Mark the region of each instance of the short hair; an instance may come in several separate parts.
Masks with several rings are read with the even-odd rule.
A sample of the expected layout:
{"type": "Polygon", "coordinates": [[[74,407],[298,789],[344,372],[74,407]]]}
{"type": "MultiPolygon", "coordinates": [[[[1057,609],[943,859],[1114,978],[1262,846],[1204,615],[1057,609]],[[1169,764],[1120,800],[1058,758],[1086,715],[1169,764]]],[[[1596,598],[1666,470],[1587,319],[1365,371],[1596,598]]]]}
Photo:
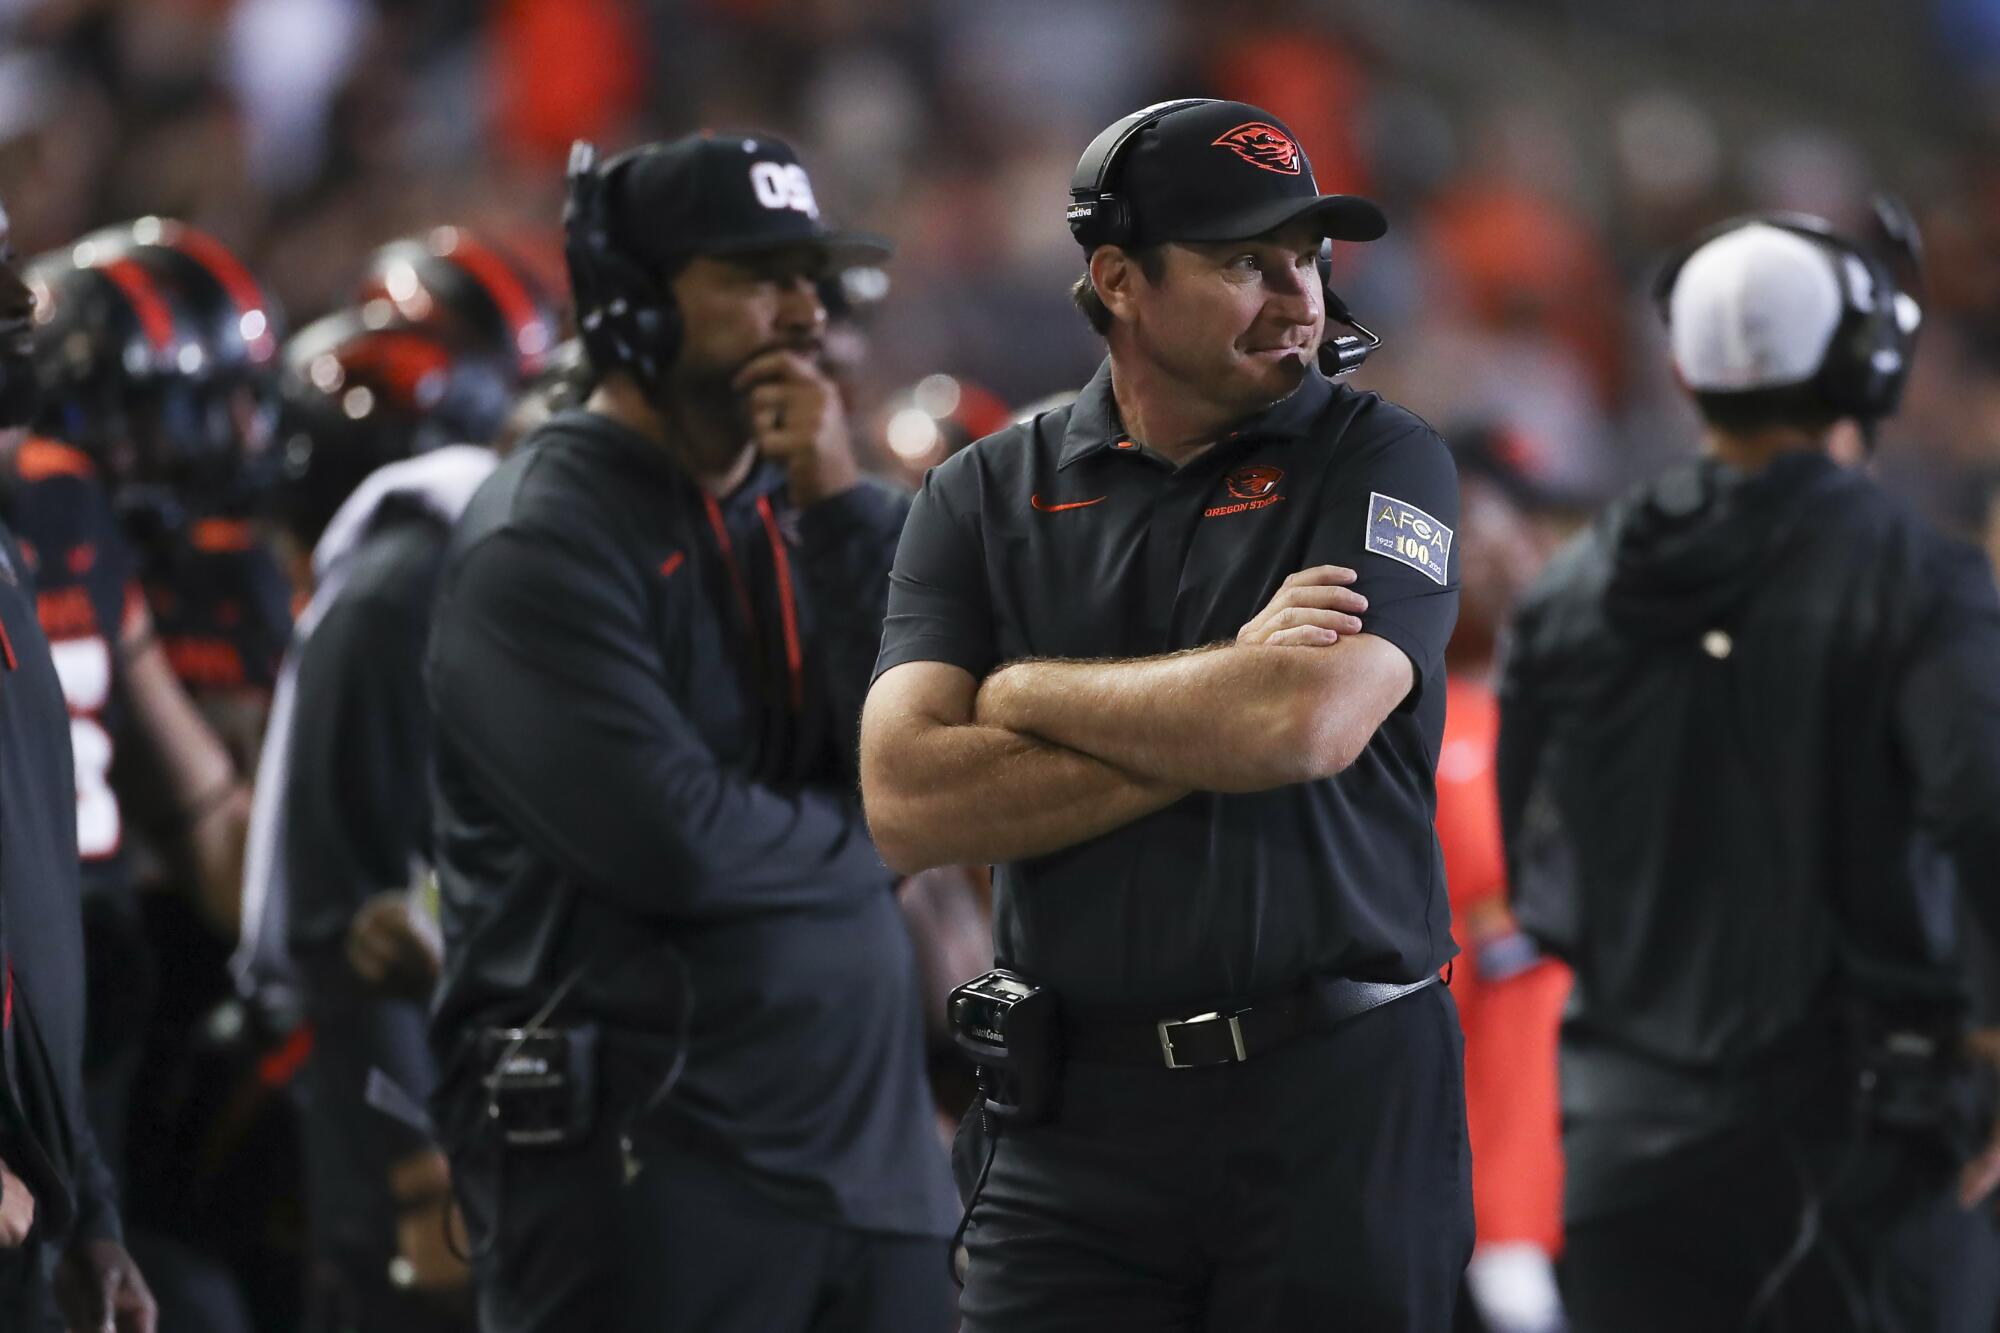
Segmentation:
{"type": "Polygon", "coordinates": [[[1708,424],[1733,434],[1753,434],[1771,428],[1795,428],[1818,434],[1828,429],[1846,414],[1828,405],[1811,382],[1745,391],[1698,391],[1694,395],[1698,411],[1708,424]]]}
{"type": "MultiPolygon", "coordinates": [[[[1094,332],[1101,337],[1108,335],[1114,318],[1096,291],[1087,267],[1071,287],[1071,298],[1094,332]]],[[[1147,281],[1157,284],[1165,274],[1165,260],[1163,242],[1147,245],[1126,247],[1124,252],[1137,263],[1147,281]]]]}

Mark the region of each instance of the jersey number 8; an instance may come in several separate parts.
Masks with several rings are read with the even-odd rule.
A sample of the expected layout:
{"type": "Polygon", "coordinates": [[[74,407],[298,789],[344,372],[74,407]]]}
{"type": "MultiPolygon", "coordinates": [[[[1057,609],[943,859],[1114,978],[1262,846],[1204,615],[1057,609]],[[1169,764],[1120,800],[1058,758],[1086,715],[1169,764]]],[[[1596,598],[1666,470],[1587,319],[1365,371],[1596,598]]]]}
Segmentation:
{"type": "Polygon", "coordinates": [[[70,715],[77,804],[78,852],[84,860],[110,856],[119,850],[122,829],[119,803],[109,781],[115,744],[100,718],[112,686],[112,664],[108,643],[100,636],[52,641],[51,654],[70,715]]]}

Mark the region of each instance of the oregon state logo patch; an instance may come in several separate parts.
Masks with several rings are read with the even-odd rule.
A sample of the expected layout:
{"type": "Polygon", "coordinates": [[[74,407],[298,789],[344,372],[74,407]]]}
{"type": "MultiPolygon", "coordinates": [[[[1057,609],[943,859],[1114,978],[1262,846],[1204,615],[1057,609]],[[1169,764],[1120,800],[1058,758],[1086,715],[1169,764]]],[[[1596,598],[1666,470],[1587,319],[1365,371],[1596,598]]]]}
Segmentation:
{"type": "Polygon", "coordinates": [[[1203,517],[1218,517],[1265,508],[1282,500],[1277,488],[1284,475],[1281,469],[1266,465],[1247,465],[1235,468],[1224,474],[1223,483],[1228,499],[1203,511],[1203,517]]]}
{"type": "Polygon", "coordinates": [[[1441,585],[1446,583],[1453,530],[1416,506],[1379,493],[1371,493],[1365,536],[1365,550],[1408,565],[1441,585]]]}
{"type": "Polygon", "coordinates": [[[1212,142],[1212,146],[1225,147],[1253,166],[1281,174],[1300,175],[1303,156],[1296,143],[1283,131],[1269,123],[1253,121],[1234,127],[1212,142]]]}

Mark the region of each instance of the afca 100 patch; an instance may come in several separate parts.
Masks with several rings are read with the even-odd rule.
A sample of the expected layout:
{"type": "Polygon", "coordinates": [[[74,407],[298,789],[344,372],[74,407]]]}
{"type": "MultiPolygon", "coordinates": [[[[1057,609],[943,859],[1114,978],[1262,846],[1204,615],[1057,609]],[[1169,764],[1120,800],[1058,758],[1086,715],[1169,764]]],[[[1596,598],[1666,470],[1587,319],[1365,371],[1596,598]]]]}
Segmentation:
{"type": "Polygon", "coordinates": [[[1443,585],[1446,581],[1453,530],[1419,508],[1381,493],[1371,493],[1365,545],[1368,551],[1404,563],[1443,585]]]}

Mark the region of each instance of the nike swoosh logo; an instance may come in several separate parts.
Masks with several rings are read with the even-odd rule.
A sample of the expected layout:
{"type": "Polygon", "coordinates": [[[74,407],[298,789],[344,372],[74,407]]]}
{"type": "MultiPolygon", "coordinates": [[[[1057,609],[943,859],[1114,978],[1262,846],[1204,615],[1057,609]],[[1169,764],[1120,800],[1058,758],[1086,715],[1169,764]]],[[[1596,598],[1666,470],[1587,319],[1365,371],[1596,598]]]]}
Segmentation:
{"type": "Polygon", "coordinates": [[[1102,496],[1087,500],[1052,504],[1043,503],[1038,493],[1031,494],[1031,507],[1042,512],[1056,512],[1087,507],[1100,503],[1108,497],[1102,496]]]}

